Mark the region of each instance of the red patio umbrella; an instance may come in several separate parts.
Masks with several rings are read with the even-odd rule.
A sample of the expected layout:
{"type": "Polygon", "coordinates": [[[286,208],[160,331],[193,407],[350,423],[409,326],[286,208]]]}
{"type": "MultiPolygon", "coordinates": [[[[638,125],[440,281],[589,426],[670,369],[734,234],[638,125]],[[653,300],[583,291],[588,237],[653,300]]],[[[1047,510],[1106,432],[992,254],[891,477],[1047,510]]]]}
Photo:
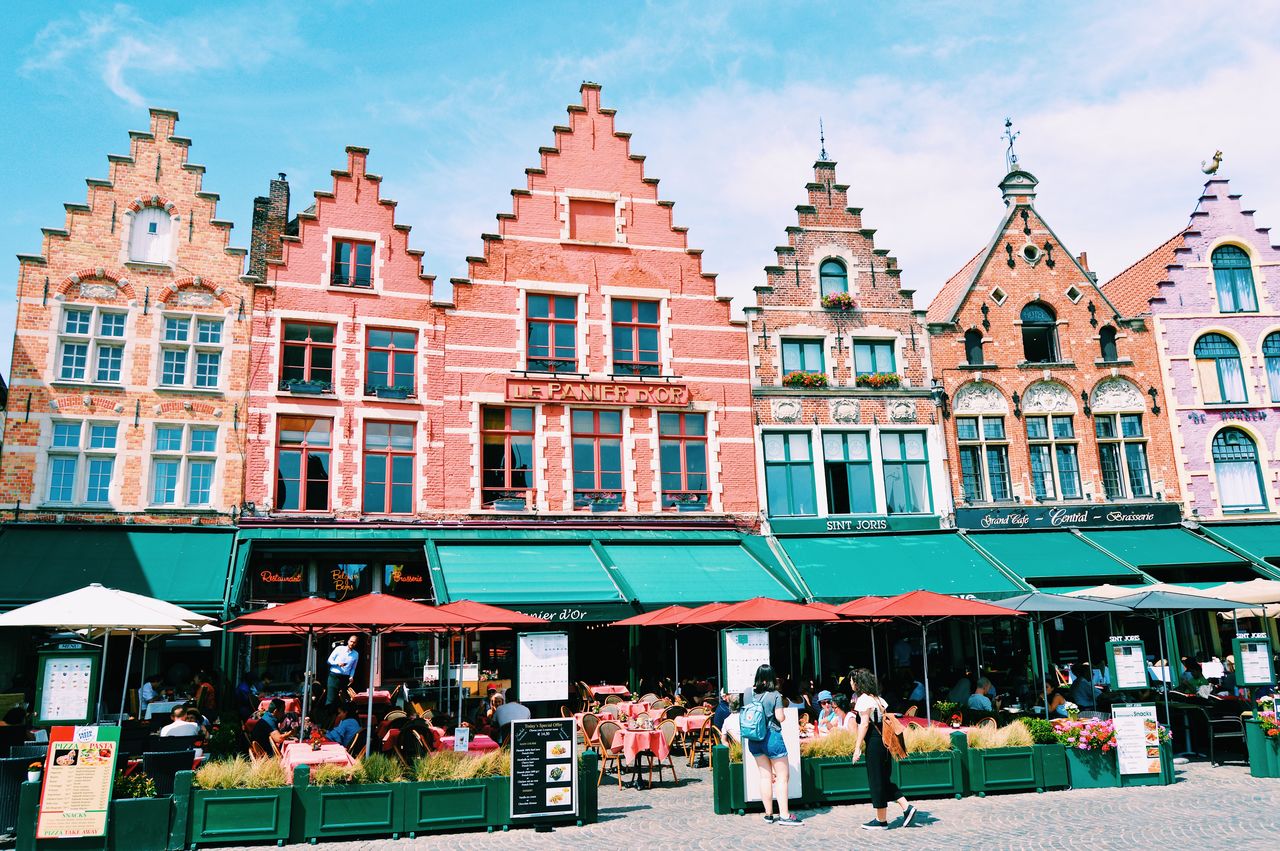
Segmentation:
{"type": "Polygon", "coordinates": [[[314,635],[316,631],[312,626],[301,627],[285,623],[289,619],[310,614],[334,605],[332,601],[317,597],[307,597],[241,615],[228,624],[229,630],[241,634],[260,635],[305,634],[305,653],[302,704],[302,719],[308,716],[314,671],[314,635]]]}
{"type": "Polygon", "coordinates": [[[642,613],[614,622],[612,626],[640,626],[671,625],[664,619],[671,618],[678,618],[694,610],[688,607],[677,605],[671,605],[654,611],[642,613]]]}
{"type": "Polygon", "coordinates": [[[877,596],[868,596],[834,607],[835,613],[843,617],[851,617],[865,614],[867,610],[877,607],[884,602],[888,598],[877,596]]]}
{"type": "Polygon", "coordinates": [[[746,601],[724,605],[714,604],[716,608],[709,610],[706,606],[685,616],[678,622],[682,625],[701,625],[742,623],[761,624],[826,622],[832,619],[832,613],[810,606],[762,597],[758,597],[746,601]]]}
{"type": "MultiPolygon", "coordinates": [[[[465,654],[465,634],[468,630],[507,629],[524,626],[545,627],[548,623],[543,619],[499,607],[468,600],[458,600],[438,607],[439,612],[447,612],[470,618],[483,625],[471,628],[464,626],[461,630],[465,654]]],[[[459,709],[462,705],[462,666],[465,666],[465,657],[460,662],[459,691],[459,709]]],[[[439,677],[442,684],[448,681],[446,676],[439,677]]]]}

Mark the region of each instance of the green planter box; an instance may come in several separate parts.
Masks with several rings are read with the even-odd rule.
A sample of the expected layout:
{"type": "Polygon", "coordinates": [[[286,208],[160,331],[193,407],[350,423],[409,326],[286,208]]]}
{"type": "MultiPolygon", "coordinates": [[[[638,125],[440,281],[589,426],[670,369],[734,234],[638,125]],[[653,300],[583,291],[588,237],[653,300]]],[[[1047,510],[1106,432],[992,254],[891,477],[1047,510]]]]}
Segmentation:
{"type": "Polygon", "coordinates": [[[865,802],[870,800],[869,786],[865,759],[855,765],[846,757],[801,758],[804,798],[805,802],[814,805],[844,802],[865,802]]]}
{"type": "Polygon", "coordinates": [[[1129,775],[1120,774],[1120,783],[1121,787],[1138,786],[1153,786],[1170,785],[1175,782],[1175,772],[1173,766],[1172,745],[1168,743],[1161,746],[1161,771],[1157,774],[1129,775]]]}
{"type": "Polygon", "coordinates": [[[328,786],[314,786],[295,780],[294,838],[311,840],[328,837],[392,835],[396,839],[402,831],[404,808],[402,799],[407,783],[347,784],[328,786]]]}
{"type": "Polygon", "coordinates": [[[953,749],[943,752],[909,754],[905,759],[894,763],[891,777],[904,796],[910,798],[952,796],[959,798],[963,796],[965,789],[963,761],[959,750],[953,749]]]}
{"type": "Polygon", "coordinates": [[[994,748],[987,749],[967,748],[965,756],[968,770],[968,790],[982,796],[991,791],[1030,790],[1044,791],[1043,767],[1033,747],[994,748]]]}
{"type": "Polygon", "coordinates": [[[1267,737],[1263,731],[1261,724],[1253,720],[1246,720],[1244,724],[1246,745],[1249,759],[1250,772],[1252,776],[1263,778],[1280,778],[1280,737],[1267,737]]]}
{"type": "Polygon", "coordinates": [[[1035,758],[1039,764],[1039,769],[1043,782],[1043,789],[1060,789],[1069,787],[1071,783],[1064,746],[1060,744],[1039,744],[1033,746],[1035,758]]]}
{"type": "MultiPolygon", "coordinates": [[[[188,819],[187,844],[191,847],[203,844],[237,844],[260,841],[274,841],[281,844],[289,839],[294,791],[291,785],[279,788],[257,789],[191,789],[188,819]]],[[[175,798],[179,793],[179,788],[175,785],[175,798]]]]}
{"type": "Polygon", "coordinates": [[[411,782],[404,784],[401,829],[411,837],[421,833],[503,826],[509,824],[510,780],[506,777],[489,777],[460,781],[411,782]]]}
{"type": "Polygon", "coordinates": [[[1138,786],[1168,785],[1174,782],[1171,745],[1167,744],[1161,746],[1161,770],[1159,774],[1120,775],[1115,754],[1064,748],[1067,760],[1072,788],[1100,788],[1138,786]]]}
{"type": "Polygon", "coordinates": [[[173,807],[172,797],[167,797],[112,800],[108,825],[108,848],[135,851],[168,851],[173,807]]]}
{"type": "MultiPolygon", "coordinates": [[[[730,762],[727,747],[721,745],[713,748],[712,759],[713,785],[713,811],[717,814],[744,813],[748,811],[763,811],[763,804],[759,801],[745,802],[744,790],[743,764],[739,762],[730,762]]],[[[806,791],[801,799],[793,799],[790,803],[794,808],[811,801],[806,791]]],[[[801,758],[802,788],[808,790],[804,785],[805,759],[801,758]]]]}

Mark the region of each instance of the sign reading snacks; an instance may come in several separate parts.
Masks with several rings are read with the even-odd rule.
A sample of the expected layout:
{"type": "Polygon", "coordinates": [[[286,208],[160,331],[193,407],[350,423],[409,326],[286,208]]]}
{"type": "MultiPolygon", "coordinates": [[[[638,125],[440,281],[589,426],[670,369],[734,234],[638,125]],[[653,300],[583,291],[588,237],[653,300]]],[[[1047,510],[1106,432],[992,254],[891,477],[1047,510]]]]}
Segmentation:
{"type": "Polygon", "coordinates": [[[1150,685],[1146,663],[1144,643],[1135,636],[1122,637],[1112,637],[1106,646],[1106,654],[1111,663],[1109,667],[1110,687],[1114,690],[1145,689],[1150,685]]]}
{"type": "Polygon", "coordinates": [[[577,380],[508,378],[506,385],[506,401],[518,402],[586,403],[627,406],[637,405],[683,407],[691,401],[691,394],[687,386],[682,384],[581,381],[577,380]]]}
{"type": "Polygon", "coordinates": [[[1119,772],[1126,775],[1143,774],[1158,774],[1161,770],[1159,731],[1156,708],[1153,704],[1115,704],[1112,708],[1115,735],[1117,746],[1117,761],[1119,772]]]}
{"type": "Polygon", "coordinates": [[[1181,521],[1180,509],[1176,503],[1143,503],[1122,505],[1088,505],[1061,507],[993,508],[989,509],[961,508],[956,510],[956,526],[961,529],[1003,529],[1007,530],[1069,528],[1115,529],[1156,525],[1175,525],[1181,521]]]}
{"type": "Polygon", "coordinates": [[[1276,682],[1270,640],[1264,633],[1239,634],[1233,641],[1233,652],[1237,661],[1237,685],[1251,687],[1272,685],[1276,682]]]}
{"type": "Polygon", "coordinates": [[[65,726],[51,728],[40,802],[36,839],[48,839],[105,836],[119,745],[120,728],[103,726],[65,726]]]}
{"type": "Polygon", "coordinates": [[[574,721],[569,719],[521,720],[512,722],[511,741],[511,790],[510,813],[512,819],[574,817],[577,813],[577,766],[574,721]]]}

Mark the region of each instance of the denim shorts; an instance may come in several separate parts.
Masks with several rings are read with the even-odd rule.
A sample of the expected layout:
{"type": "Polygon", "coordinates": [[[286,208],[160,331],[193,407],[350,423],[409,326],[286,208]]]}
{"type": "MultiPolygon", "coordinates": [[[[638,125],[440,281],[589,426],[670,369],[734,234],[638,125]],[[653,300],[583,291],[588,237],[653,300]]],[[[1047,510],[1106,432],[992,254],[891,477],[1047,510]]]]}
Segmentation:
{"type": "Polygon", "coordinates": [[[780,731],[770,729],[764,740],[747,740],[747,746],[750,753],[754,756],[764,755],[771,759],[785,758],[787,754],[786,744],[780,731]]]}

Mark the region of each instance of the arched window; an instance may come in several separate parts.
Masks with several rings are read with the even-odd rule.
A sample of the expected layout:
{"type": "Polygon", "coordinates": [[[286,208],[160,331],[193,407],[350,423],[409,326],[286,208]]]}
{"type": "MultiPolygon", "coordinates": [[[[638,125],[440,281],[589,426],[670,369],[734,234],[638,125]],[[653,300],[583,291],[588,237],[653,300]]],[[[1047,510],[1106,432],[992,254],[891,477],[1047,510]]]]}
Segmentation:
{"type": "Polygon", "coordinates": [[[133,214],[129,243],[129,261],[161,264],[169,262],[169,255],[171,220],[169,213],[160,207],[146,207],[133,214]]]}
{"type": "Polygon", "coordinates": [[[1272,402],[1280,402],[1280,331],[1268,335],[1263,342],[1262,351],[1264,356],[1267,376],[1270,392],[1270,398],[1272,402]]]}
{"type": "Polygon", "coordinates": [[[1242,511],[1264,509],[1266,505],[1262,490],[1262,480],[1256,444],[1245,432],[1237,428],[1226,428],[1215,434],[1212,443],[1212,454],[1221,508],[1227,511],[1242,511]]]}
{"type": "Polygon", "coordinates": [[[1118,356],[1116,342],[1116,330],[1113,326],[1107,325],[1101,328],[1099,334],[1099,338],[1101,357],[1102,361],[1118,361],[1118,356]]]}
{"type": "Polygon", "coordinates": [[[1024,360],[1029,363],[1043,363],[1056,362],[1060,359],[1056,329],[1056,316],[1049,306],[1041,302],[1031,302],[1023,308],[1020,315],[1022,323],[1022,334],[1024,350],[1024,360]]]}
{"type": "Polygon", "coordinates": [[[1204,401],[1208,403],[1243,403],[1247,401],[1244,375],[1237,346],[1226,336],[1216,333],[1210,333],[1198,338],[1194,347],[1196,366],[1204,401]]]}
{"type": "Polygon", "coordinates": [[[1219,309],[1222,313],[1256,312],[1258,308],[1249,256],[1241,248],[1231,245],[1223,245],[1212,252],[1212,263],[1216,287],[1219,309]]]}
{"type": "Polygon", "coordinates": [[[848,280],[846,267],[842,261],[835,259],[827,259],[820,265],[820,294],[824,296],[848,292],[848,280]]]}
{"type": "Polygon", "coordinates": [[[975,329],[971,329],[965,333],[964,339],[967,363],[975,366],[984,364],[983,341],[983,337],[982,332],[975,329]]]}

